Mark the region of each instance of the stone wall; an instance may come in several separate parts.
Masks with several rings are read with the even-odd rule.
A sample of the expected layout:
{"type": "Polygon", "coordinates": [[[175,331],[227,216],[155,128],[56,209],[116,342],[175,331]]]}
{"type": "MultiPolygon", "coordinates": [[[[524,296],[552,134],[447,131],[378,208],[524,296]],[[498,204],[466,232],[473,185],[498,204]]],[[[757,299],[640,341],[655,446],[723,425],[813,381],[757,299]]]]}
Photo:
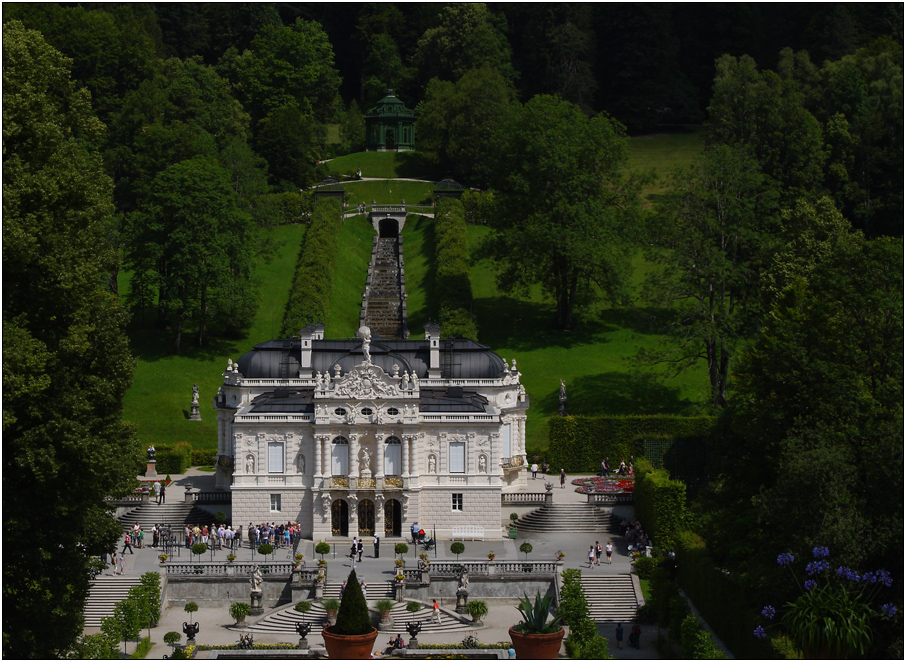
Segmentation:
{"type": "MultiPolygon", "coordinates": [[[[508,578],[477,576],[473,576],[470,580],[468,591],[470,599],[499,598],[523,598],[526,593],[532,599],[538,591],[543,596],[555,596],[555,589],[553,581],[550,576],[543,576],[527,574],[524,578],[520,577],[518,582],[508,578]]],[[[405,598],[429,602],[435,598],[455,599],[459,581],[455,577],[445,578],[433,579],[429,585],[416,588],[407,585],[405,592],[405,598]]]]}
{"type": "MultiPolygon", "coordinates": [[[[200,607],[213,608],[223,607],[228,608],[232,602],[248,602],[250,598],[250,586],[248,577],[210,577],[186,575],[186,576],[168,576],[163,601],[166,606],[181,607],[190,602],[196,602],[200,607]]],[[[266,609],[274,608],[282,604],[289,604],[292,599],[292,594],[289,575],[269,577],[265,576],[262,586],[262,606],[266,609]]]]}
{"type": "Polygon", "coordinates": [[[450,539],[452,535],[452,528],[456,526],[472,525],[484,527],[486,539],[496,539],[502,536],[500,492],[496,487],[479,488],[463,485],[445,485],[434,488],[422,488],[420,494],[419,523],[427,531],[429,526],[436,531],[438,539],[450,539]],[[463,497],[463,511],[452,511],[452,493],[461,493],[463,497]]]}

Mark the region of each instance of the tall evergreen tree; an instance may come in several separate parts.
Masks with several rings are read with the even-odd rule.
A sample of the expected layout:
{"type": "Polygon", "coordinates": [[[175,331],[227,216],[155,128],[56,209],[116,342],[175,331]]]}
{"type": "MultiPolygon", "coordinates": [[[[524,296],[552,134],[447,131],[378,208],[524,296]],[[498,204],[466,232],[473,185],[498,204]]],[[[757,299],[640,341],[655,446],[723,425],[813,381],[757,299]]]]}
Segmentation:
{"type": "Polygon", "coordinates": [[[104,506],[104,496],[128,493],[140,466],[141,449],[131,428],[121,421],[122,399],[132,380],[133,362],[124,331],[127,315],[105,284],[116,267],[117,255],[109,240],[113,188],[97,154],[104,128],[92,113],[87,91],[76,89],[69,74],[70,61],[16,20],[3,25],[3,263],[4,283],[3,312],[3,533],[7,541],[20,541],[4,550],[3,577],[3,613],[3,656],[27,659],[57,657],[76,641],[83,628],[83,609],[92,572],[91,556],[110,550],[123,530],[104,506]],[[59,528],[61,535],[22,535],[41,525],[59,528]]]}

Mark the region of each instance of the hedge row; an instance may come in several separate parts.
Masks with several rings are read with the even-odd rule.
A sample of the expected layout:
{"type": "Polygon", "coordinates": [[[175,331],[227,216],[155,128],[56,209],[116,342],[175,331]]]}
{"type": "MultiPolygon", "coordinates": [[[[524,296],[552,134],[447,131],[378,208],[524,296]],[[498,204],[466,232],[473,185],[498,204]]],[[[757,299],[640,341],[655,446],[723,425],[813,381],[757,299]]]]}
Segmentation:
{"type": "Polygon", "coordinates": [[[300,253],[284,317],[281,333],[283,337],[290,337],[309,324],[326,320],[333,278],[335,256],[339,249],[338,245],[341,217],[341,208],[338,201],[331,199],[321,199],[314,204],[311,223],[300,253]]]}
{"type": "Polygon", "coordinates": [[[469,250],[467,240],[467,228],[462,202],[454,198],[443,198],[438,201],[435,217],[436,258],[436,290],[439,296],[439,319],[444,337],[477,338],[477,325],[471,313],[472,307],[472,290],[469,275],[469,250]]]}
{"type": "Polygon", "coordinates": [[[664,470],[641,471],[637,472],[634,490],[634,500],[635,512],[645,531],[653,540],[656,546],[663,549],[672,547],[676,537],[686,522],[686,485],[680,481],[671,480],[668,472],[664,470]]]}
{"type": "Polygon", "coordinates": [[[216,461],[216,451],[212,449],[193,449],[189,443],[183,441],[173,446],[161,445],[156,447],[156,471],[160,474],[183,474],[190,466],[206,466],[213,465],[216,461]]]}
{"type": "Polygon", "coordinates": [[[714,424],[714,418],[705,416],[690,417],[657,415],[652,416],[622,416],[592,417],[582,416],[552,417],[549,421],[549,443],[547,457],[552,466],[565,469],[569,473],[598,472],[602,458],[609,457],[612,463],[644,454],[643,437],[699,437],[708,435],[714,424]]]}
{"type": "Polygon", "coordinates": [[[313,207],[313,196],[311,191],[300,191],[298,192],[285,192],[259,195],[254,198],[252,213],[255,220],[260,226],[298,224],[306,224],[310,221],[313,207]]]}
{"type": "Polygon", "coordinates": [[[751,595],[716,567],[701,537],[690,531],[681,531],[676,535],[677,575],[680,585],[705,620],[737,658],[748,659],[762,659],[776,656],[768,644],[754,637],[752,633],[758,624],[758,606],[754,604],[751,595]]]}

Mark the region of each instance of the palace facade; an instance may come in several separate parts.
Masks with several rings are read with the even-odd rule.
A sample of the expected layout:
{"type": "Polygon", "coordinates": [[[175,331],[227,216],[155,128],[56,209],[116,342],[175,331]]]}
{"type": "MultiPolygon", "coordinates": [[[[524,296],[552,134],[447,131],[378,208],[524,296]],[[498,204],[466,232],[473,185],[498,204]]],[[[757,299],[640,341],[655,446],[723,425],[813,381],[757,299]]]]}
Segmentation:
{"type": "Polygon", "coordinates": [[[232,490],[232,522],[299,521],[306,537],[407,536],[412,522],[447,539],[457,526],[481,526],[491,538],[502,534],[501,493],[525,489],[525,425],[528,400],[514,359],[511,366],[485,346],[470,340],[440,338],[440,326],[425,325],[425,339],[373,339],[366,326],[360,329],[355,340],[325,340],[323,324],[303,328],[298,339],[263,342],[228,366],[213,404],[218,418],[217,489],[232,490]]]}

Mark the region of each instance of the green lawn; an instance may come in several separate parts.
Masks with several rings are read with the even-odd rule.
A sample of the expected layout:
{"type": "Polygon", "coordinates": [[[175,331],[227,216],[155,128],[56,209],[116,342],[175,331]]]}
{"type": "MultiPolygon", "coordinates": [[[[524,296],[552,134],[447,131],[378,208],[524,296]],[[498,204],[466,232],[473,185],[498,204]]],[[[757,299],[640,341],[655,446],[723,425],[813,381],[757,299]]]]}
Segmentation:
{"type": "MultiPolygon", "coordinates": [[[[137,358],[133,385],[126,394],[124,402],[124,419],[136,425],[139,438],[146,444],[171,444],[186,440],[196,448],[216,447],[217,425],[211,401],[222,381],[221,375],[229,358],[235,360],[254,345],[274,337],[279,331],[300,246],[305,230],[304,226],[281,226],[268,230],[277,247],[276,253],[270,263],[259,263],[254,274],[261,281],[259,310],[247,338],[238,340],[211,339],[202,347],[197,346],[191,329],[183,339],[181,355],[173,355],[170,351],[172,337],[134,319],[129,328],[132,351],[137,358]],[[202,421],[187,421],[194,383],[199,384],[202,421]]],[[[120,274],[120,293],[126,293],[128,285],[128,274],[120,274]]]]}
{"type": "Polygon", "coordinates": [[[362,168],[362,176],[368,178],[409,178],[432,179],[430,167],[424,163],[423,159],[419,153],[411,151],[401,152],[385,152],[365,151],[337,157],[327,162],[328,169],[333,172],[348,176],[353,176],[358,168],[362,168]]]}
{"type": "Polygon", "coordinates": [[[374,232],[373,228],[363,214],[345,219],[339,242],[341,249],[336,258],[335,273],[330,299],[328,317],[325,321],[325,335],[329,338],[352,338],[359,327],[359,315],[361,308],[361,296],[364,291],[374,232]]]}
{"type": "Polygon", "coordinates": [[[375,181],[351,181],[343,182],[343,186],[347,196],[347,202],[354,205],[363,202],[370,205],[374,199],[379,204],[400,204],[403,199],[407,205],[431,205],[435,182],[429,182],[386,179],[375,181]]]}
{"type": "Polygon", "coordinates": [[[423,337],[425,323],[437,316],[434,276],[434,264],[435,242],[433,218],[422,216],[410,216],[406,221],[403,231],[403,256],[405,264],[408,322],[408,328],[412,337],[423,337]]]}
{"type": "Polygon", "coordinates": [[[688,132],[678,133],[666,133],[630,138],[629,155],[629,167],[645,170],[654,169],[659,177],[652,184],[644,188],[642,193],[644,197],[663,194],[669,186],[671,174],[676,167],[689,165],[704,146],[704,137],[699,127],[688,132]]]}

